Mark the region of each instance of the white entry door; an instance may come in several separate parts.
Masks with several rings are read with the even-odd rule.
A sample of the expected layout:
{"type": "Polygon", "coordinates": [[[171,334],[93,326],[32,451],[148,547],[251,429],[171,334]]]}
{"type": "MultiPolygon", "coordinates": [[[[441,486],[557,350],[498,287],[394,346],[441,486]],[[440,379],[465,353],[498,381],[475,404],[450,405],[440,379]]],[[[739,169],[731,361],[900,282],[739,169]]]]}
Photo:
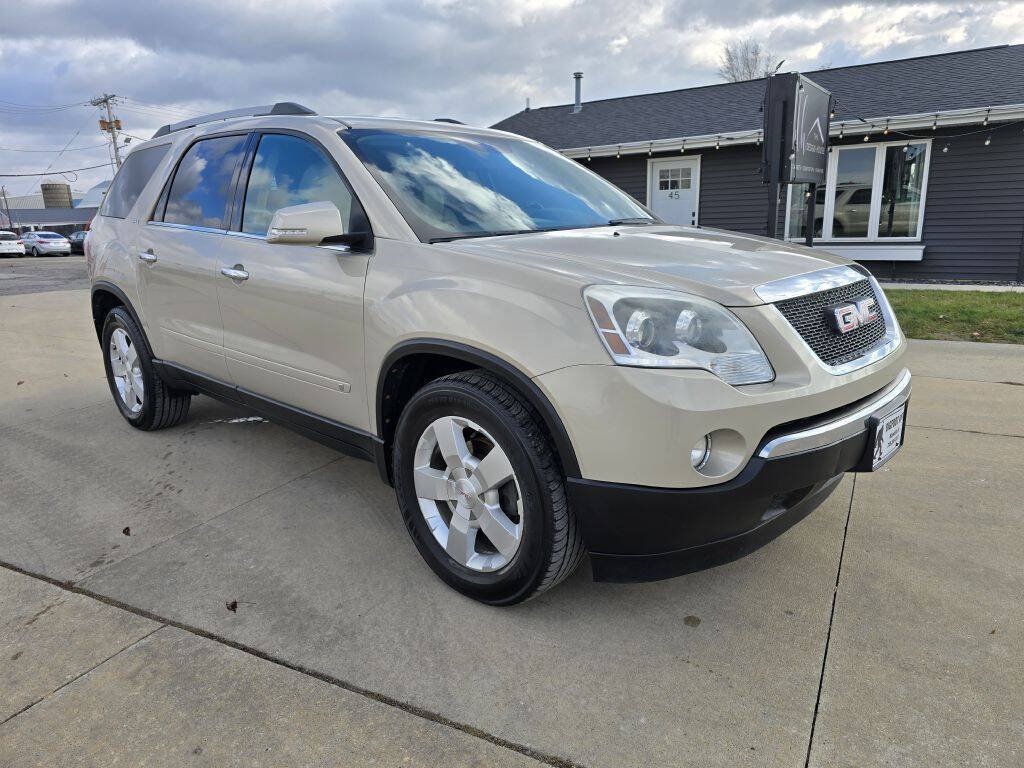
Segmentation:
{"type": "Polygon", "coordinates": [[[696,225],[699,221],[700,156],[682,157],[650,160],[648,164],[648,206],[662,219],[668,223],[682,225],[696,225]]]}

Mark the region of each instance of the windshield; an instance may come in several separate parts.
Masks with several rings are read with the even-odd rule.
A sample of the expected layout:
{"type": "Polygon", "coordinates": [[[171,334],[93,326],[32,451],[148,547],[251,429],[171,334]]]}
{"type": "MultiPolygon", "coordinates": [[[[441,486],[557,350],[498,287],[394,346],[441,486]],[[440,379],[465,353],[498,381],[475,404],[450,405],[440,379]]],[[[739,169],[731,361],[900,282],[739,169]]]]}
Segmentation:
{"type": "Polygon", "coordinates": [[[63,239],[64,236],[56,233],[50,232],[36,232],[37,236],[41,239],[63,239]]]}
{"type": "Polygon", "coordinates": [[[352,129],[339,132],[392,200],[421,240],[432,241],[498,234],[599,226],[615,222],[646,223],[655,221],[645,209],[614,186],[581,167],[578,163],[535,143],[508,137],[406,130],[352,129]]]}
{"type": "Polygon", "coordinates": [[[16,234],[8,232],[0,232],[0,241],[11,241],[19,239],[16,234]]]}

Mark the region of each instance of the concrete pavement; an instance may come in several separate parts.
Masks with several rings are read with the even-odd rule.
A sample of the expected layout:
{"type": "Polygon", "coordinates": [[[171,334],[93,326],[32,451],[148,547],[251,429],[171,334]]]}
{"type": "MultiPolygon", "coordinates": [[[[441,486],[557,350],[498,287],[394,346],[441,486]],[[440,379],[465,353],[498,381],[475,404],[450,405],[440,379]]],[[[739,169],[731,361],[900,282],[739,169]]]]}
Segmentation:
{"type": "Polygon", "coordinates": [[[196,397],[189,422],[173,430],[142,434],[124,425],[109,398],[83,291],[6,297],[0,309],[0,562],[38,577],[0,570],[1,617],[0,660],[22,654],[0,669],[0,687],[15,692],[0,733],[0,765],[85,764],[99,754],[118,755],[123,763],[181,764],[196,746],[209,764],[387,764],[712,765],[735,766],[1013,764],[1024,741],[1022,567],[1018,551],[1024,476],[1024,347],[911,341],[915,386],[906,448],[882,473],[847,478],[824,506],[781,538],[742,561],[677,579],[648,585],[593,585],[584,569],[556,590],[512,610],[483,607],[450,591],[422,564],[403,527],[390,489],[380,483],[371,465],[340,456],[266,422],[231,422],[240,411],[196,397]],[[74,582],[69,590],[38,579],[74,582]]]}
{"type": "Polygon", "coordinates": [[[89,287],[84,257],[80,255],[71,256],[11,257],[0,258],[0,296],[76,289],[89,287]]]}

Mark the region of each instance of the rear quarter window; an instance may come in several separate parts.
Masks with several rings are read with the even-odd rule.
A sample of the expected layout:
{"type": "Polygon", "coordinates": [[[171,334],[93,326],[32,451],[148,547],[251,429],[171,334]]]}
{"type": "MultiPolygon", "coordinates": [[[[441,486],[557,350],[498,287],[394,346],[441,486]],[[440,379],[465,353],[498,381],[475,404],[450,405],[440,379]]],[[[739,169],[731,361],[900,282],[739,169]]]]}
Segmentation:
{"type": "Polygon", "coordinates": [[[100,215],[118,218],[126,218],[147,183],[170,148],[170,143],[134,151],[130,154],[116,175],[107,192],[100,211],[100,215]]]}
{"type": "Polygon", "coordinates": [[[233,191],[234,173],[242,157],[248,137],[247,135],[228,135],[198,140],[189,148],[180,161],[169,188],[162,220],[168,223],[219,229],[225,227],[228,208],[233,191]]]}

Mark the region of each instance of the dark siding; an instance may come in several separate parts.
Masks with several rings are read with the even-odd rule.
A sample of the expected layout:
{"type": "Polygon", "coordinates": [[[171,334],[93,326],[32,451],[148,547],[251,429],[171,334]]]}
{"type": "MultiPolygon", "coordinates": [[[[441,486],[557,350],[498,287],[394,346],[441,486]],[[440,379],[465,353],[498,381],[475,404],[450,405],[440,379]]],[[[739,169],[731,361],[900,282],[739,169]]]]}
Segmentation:
{"type": "MultiPolygon", "coordinates": [[[[986,132],[950,139],[951,129],[934,133],[923,234],[925,253],[922,262],[869,261],[864,264],[881,277],[933,279],[1020,280],[1024,269],[1024,135],[1016,125],[994,128],[991,145],[985,146],[986,132]],[[947,143],[950,151],[941,152],[947,143]]],[[[700,224],[762,236],[766,231],[768,193],[759,176],[760,148],[751,146],[701,150],[700,224]]],[[[620,158],[597,158],[583,163],[642,202],[646,202],[646,181],[647,155],[627,155],[620,158]]],[[[780,218],[785,219],[784,195],[780,205],[780,218]]]]}
{"type": "Polygon", "coordinates": [[[584,160],[581,163],[617,186],[642,203],[646,204],[646,191],[647,155],[628,155],[619,158],[611,157],[594,158],[590,161],[584,160]]]}
{"type": "MultiPolygon", "coordinates": [[[[765,234],[767,213],[767,187],[760,182],[760,149],[753,147],[733,147],[719,149],[688,152],[686,156],[701,155],[701,166],[699,215],[701,225],[761,235],[765,234]]],[[[603,157],[581,162],[643,203],[647,203],[647,154],[614,157],[603,157]]],[[[654,154],[654,158],[675,157],[676,153],[654,154]]]]}
{"type": "Polygon", "coordinates": [[[701,165],[699,221],[702,226],[725,229],[756,235],[765,235],[768,213],[768,187],[761,182],[760,169],[761,152],[759,147],[750,146],[704,150],[701,154],[701,165]]]}
{"type": "Polygon", "coordinates": [[[872,265],[880,274],[904,278],[956,278],[986,280],[1017,280],[1021,266],[1024,231],[1024,136],[1018,124],[994,131],[990,146],[984,146],[986,132],[947,140],[938,135],[933,142],[923,230],[924,261],[889,265],[889,272],[880,264],[872,265]],[[945,144],[949,145],[948,154],[941,151],[945,144]]]}

